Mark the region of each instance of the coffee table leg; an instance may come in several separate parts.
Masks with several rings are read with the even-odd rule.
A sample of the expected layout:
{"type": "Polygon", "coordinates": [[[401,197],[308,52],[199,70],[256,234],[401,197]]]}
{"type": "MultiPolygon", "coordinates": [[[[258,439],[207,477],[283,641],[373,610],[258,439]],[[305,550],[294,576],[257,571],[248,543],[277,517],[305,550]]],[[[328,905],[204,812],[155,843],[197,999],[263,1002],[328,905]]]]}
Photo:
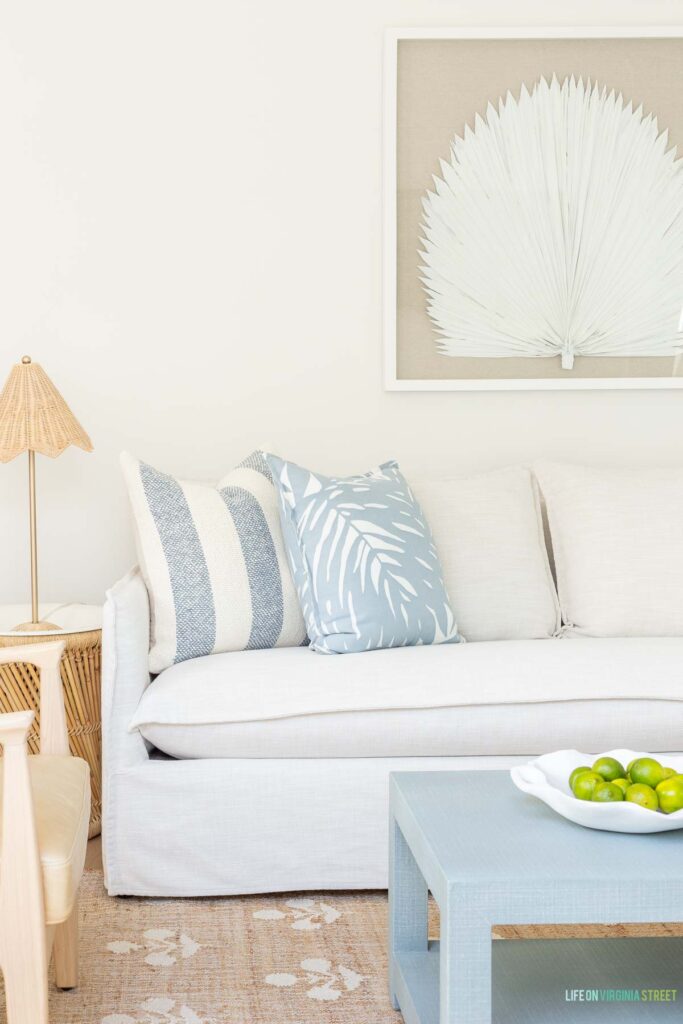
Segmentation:
{"type": "Polygon", "coordinates": [[[390,826],[389,905],[389,960],[390,994],[394,1009],[398,1009],[394,979],[395,970],[394,957],[396,953],[411,951],[423,951],[427,949],[428,935],[428,895],[426,883],[396,821],[392,818],[390,826]]]}
{"type": "Polygon", "coordinates": [[[460,892],[457,899],[450,897],[446,908],[442,910],[440,946],[440,1024],[491,1024],[492,1000],[492,974],[491,970],[492,952],[490,923],[481,919],[468,906],[460,892]]]}

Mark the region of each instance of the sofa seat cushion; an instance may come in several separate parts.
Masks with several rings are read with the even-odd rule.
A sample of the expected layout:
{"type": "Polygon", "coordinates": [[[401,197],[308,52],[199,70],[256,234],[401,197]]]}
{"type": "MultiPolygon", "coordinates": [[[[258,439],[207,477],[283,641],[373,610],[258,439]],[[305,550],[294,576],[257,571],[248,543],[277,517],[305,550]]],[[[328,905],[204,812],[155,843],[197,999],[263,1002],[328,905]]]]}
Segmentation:
{"type": "Polygon", "coordinates": [[[178,758],[386,757],[391,756],[535,755],[555,749],[574,748],[597,751],[623,746],[652,751],[683,750],[683,639],[673,638],[585,639],[581,638],[410,647],[360,654],[345,658],[322,658],[304,648],[219,654],[178,664],[161,674],[146,690],[130,724],[159,750],[178,758]]]}

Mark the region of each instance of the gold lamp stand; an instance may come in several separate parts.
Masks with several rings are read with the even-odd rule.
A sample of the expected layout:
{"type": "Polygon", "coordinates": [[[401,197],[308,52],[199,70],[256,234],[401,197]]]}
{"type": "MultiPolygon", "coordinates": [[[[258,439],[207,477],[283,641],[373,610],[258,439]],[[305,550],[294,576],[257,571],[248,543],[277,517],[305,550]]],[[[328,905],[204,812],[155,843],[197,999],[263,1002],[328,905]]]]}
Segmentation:
{"type": "Polygon", "coordinates": [[[59,626],[39,619],[37,552],[36,483],[35,452],[54,458],[72,444],[86,451],[92,451],[92,445],[89,438],[50,379],[39,364],[32,362],[31,356],[25,356],[12,369],[0,397],[0,462],[7,462],[23,452],[28,452],[29,476],[31,582],[31,621],[15,627],[18,632],[45,632],[61,630],[59,626]]]}
{"type": "Polygon", "coordinates": [[[15,627],[16,631],[26,632],[59,631],[61,627],[47,621],[40,621],[39,616],[37,547],[36,485],[35,453],[32,449],[28,453],[29,475],[30,555],[31,561],[31,613],[32,617],[30,622],[22,623],[15,627]]]}

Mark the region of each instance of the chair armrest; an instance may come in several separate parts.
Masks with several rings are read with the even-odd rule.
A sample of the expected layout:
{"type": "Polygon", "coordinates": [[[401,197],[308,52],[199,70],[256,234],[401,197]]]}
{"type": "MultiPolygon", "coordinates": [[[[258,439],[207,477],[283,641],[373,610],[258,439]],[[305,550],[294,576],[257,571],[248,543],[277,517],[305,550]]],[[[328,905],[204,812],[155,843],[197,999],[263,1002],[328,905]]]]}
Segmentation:
{"type": "MultiPolygon", "coordinates": [[[[27,739],[34,717],[33,709],[0,715],[0,742],[4,748],[2,783],[2,835],[0,853],[2,868],[0,875],[0,917],[4,926],[0,951],[5,962],[10,954],[7,944],[26,949],[26,936],[44,935],[45,918],[43,886],[35,816],[29,770],[27,739]]],[[[36,659],[34,655],[43,645],[3,649],[1,661],[20,660],[36,664],[52,665],[53,653],[43,659],[36,659]],[[5,656],[12,652],[30,652],[32,656],[10,659],[5,656]]],[[[47,971],[47,947],[42,941],[32,953],[47,971]]],[[[44,645],[53,648],[63,648],[63,643],[44,645]]],[[[59,659],[56,670],[59,678],[59,659]]],[[[41,683],[45,680],[41,670],[41,683]]],[[[41,720],[41,743],[43,733],[41,720]]]]}
{"type": "MultiPolygon", "coordinates": [[[[35,665],[40,671],[40,749],[42,754],[59,755],[69,755],[69,746],[62,686],[60,672],[60,664],[65,645],[63,640],[53,642],[25,645],[0,649],[0,663],[21,663],[35,665]]],[[[12,714],[3,717],[7,719],[16,717],[12,714]]]]}
{"type": "Polygon", "coordinates": [[[103,618],[102,718],[103,761],[105,801],[108,787],[108,778],[114,773],[126,770],[148,760],[147,747],[140,733],[128,731],[129,724],[144,692],[150,682],[149,663],[150,609],[146,587],[139,570],[134,569],[107,592],[103,618]]]}
{"type": "Polygon", "coordinates": [[[20,746],[26,744],[29,732],[35,716],[34,710],[26,710],[10,713],[0,714],[0,743],[3,747],[20,746]]]}

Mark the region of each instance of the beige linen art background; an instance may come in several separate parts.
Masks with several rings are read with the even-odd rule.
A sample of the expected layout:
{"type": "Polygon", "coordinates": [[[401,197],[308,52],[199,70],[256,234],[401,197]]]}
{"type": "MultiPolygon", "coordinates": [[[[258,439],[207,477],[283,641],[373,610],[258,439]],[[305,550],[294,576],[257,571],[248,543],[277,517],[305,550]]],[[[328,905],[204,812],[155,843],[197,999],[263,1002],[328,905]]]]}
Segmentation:
{"type": "Polygon", "coordinates": [[[495,104],[509,90],[518,97],[522,83],[531,86],[540,76],[564,78],[570,75],[589,77],[623,94],[625,99],[657,115],[660,131],[668,129],[670,145],[683,146],[683,38],[606,38],[598,39],[511,39],[399,40],[397,74],[397,296],[396,368],[398,380],[517,379],[655,377],[683,376],[683,359],[655,357],[577,357],[573,371],[561,370],[560,358],[468,358],[442,355],[436,349],[436,335],[426,310],[426,298],[418,271],[422,213],[421,199],[439,170],[439,159],[448,159],[452,137],[463,132],[466,122],[472,126],[475,113],[484,113],[489,102],[495,104]]]}

